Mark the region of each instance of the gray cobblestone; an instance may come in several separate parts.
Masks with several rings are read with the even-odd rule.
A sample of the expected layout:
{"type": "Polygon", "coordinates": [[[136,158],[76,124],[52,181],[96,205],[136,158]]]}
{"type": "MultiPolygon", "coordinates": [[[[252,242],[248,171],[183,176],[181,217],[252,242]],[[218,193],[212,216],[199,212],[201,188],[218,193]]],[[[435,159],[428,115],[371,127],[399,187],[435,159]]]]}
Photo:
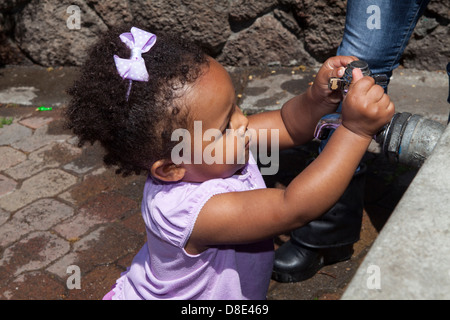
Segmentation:
{"type": "Polygon", "coordinates": [[[0,198],[0,207],[11,212],[23,207],[28,204],[40,198],[53,197],[71,186],[77,182],[77,178],[64,171],[57,169],[51,169],[40,173],[23,182],[22,186],[11,193],[0,198]]]}
{"type": "Polygon", "coordinates": [[[61,158],[73,158],[82,152],[78,149],[66,143],[56,142],[55,141],[29,154],[28,159],[15,166],[5,170],[5,173],[17,180],[28,178],[46,169],[59,167],[61,164],[61,158]]]}
{"type": "Polygon", "coordinates": [[[70,138],[70,135],[53,135],[47,134],[48,124],[43,126],[36,129],[31,137],[27,137],[27,139],[22,139],[18,141],[11,144],[14,148],[27,152],[31,152],[40,148],[54,141],[58,141],[62,142],[70,138]]]}
{"type": "Polygon", "coordinates": [[[0,171],[1,171],[5,170],[22,162],[28,157],[23,153],[10,147],[4,146],[5,147],[0,147],[1,162],[0,163],[0,171]]]}
{"type": "Polygon", "coordinates": [[[7,177],[0,174],[0,196],[5,196],[13,192],[17,184],[15,180],[10,179],[7,177]]]}
{"type": "Polygon", "coordinates": [[[57,236],[49,232],[32,232],[27,237],[7,248],[4,252],[3,257],[0,261],[0,266],[8,269],[15,276],[27,271],[32,271],[40,269],[50,264],[50,263],[63,256],[70,250],[70,244],[57,236]]]}
{"type": "Polygon", "coordinates": [[[11,214],[8,212],[2,209],[0,209],[0,227],[5,223],[7,222],[10,217],[11,214]]]}
{"type": "Polygon", "coordinates": [[[28,128],[17,123],[13,123],[13,124],[0,128],[0,145],[9,145],[28,139],[32,134],[32,130],[28,128]]]}

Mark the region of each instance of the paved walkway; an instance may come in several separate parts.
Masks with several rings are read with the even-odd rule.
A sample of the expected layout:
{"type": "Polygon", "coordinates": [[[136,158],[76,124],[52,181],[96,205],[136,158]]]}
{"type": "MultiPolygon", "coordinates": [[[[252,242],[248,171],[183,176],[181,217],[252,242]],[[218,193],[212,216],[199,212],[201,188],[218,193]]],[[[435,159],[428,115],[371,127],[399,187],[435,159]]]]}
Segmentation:
{"type": "MultiPolygon", "coordinates": [[[[0,119],[13,120],[0,129],[0,299],[100,299],[130,263],[133,257],[145,242],[145,229],[140,214],[140,202],[145,176],[122,177],[114,175],[114,169],[106,168],[102,163],[102,149],[97,145],[77,148],[77,140],[72,133],[63,128],[62,111],[66,102],[64,90],[76,75],[77,70],[68,68],[50,69],[8,67],[0,70],[0,119]],[[38,106],[53,107],[52,111],[36,111],[38,106]]],[[[326,267],[310,280],[294,284],[271,283],[268,299],[339,299],[374,240],[415,175],[417,170],[389,164],[374,146],[365,158],[368,168],[366,191],[366,202],[360,241],[354,245],[355,252],[351,260],[326,267]]],[[[289,97],[303,91],[313,79],[314,70],[299,68],[274,68],[262,70],[231,70],[241,105],[251,114],[251,104],[261,109],[278,108],[289,97]]],[[[434,119],[444,122],[449,112],[445,101],[448,86],[443,73],[415,73],[411,71],[400,71],[395,76],[403,80],[392,84],[390,93],[400,101],[410,101],[402,108],[410,112],[427,110],[434,119]]],[[[267,186],[283,188],[303,168],[308,159],[317,154],[317,144],[313,143],[282,153],[279,174],[266,177],[267,186]]],[[[288,235],[281,235],[274,240],[277,245],[288,239],[288,235]]]]}

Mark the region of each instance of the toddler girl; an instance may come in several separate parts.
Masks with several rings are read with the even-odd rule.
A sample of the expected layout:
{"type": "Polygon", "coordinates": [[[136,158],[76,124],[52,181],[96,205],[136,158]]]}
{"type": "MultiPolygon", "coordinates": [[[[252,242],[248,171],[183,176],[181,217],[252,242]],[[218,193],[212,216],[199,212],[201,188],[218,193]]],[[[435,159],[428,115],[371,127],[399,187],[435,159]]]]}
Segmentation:
{"type": "Polygon", "coordinates": [[[356,57],[336,57],[328,59],[319,71],[313,85],[304,93],[290,100],[279,110],[245,117],[236,104],[236,95],[229,75],[222,66],[190,42],[172,35],[158,35],[133,27],[130,31],[119,28],[106,33],[92,49],[82,70],[80,78],[69,91],[72,98],[66,112],[69,127],[79,136],[80,143],[100,141],[106,152],[104,160],[107,165],[116,165],[120,174],[148,172],[142,204],[142,211],[147,233],[147,242],[134,259],[130,268],[118,279],[114,288],[104,299],[265,299],[272,269],[273,249],[272,237],[299,227],[320,216],[338,200],[352,177],[374,134],[392,118],[394,107],[388,96],[370,77],[363,77],[360,71],[354,71],[354,81],[343,103],[343,123],[336,131],[322,153],[283,190],[266,188],[249,144],[277,143],[281,149],[294,147],[312,139],[315,125],[323,115],[334,112],[342,98],[339,93],[328,91],[328,77],[342,76],[344,69],[356,57]],[[183,149],[180,156],[187,161],[174,161],[172,150],[181,142],[171,136],[179,128],[191,134],[190,141],[196,140],[195,134],[217,133],[198,144],[183,149]],[[277,139],[259,139],[263,130],[277,130],[277,139]],[[215,158],[213,162],[203,157],[207,152],[215,158]],[[194,125],[201,123],[201,131],[194,125]]]}

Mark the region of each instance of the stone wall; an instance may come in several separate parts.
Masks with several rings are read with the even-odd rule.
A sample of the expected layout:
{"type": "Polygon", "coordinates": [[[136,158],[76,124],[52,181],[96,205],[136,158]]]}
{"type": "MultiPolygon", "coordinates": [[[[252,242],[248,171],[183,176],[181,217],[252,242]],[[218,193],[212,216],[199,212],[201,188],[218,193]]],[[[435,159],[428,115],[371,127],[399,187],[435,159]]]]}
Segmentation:
{"type": "MultiPolygon", "coordinates": [[[[87,47],[92,44],[100,33],[119,23],[136,21],[155,33],[162,30],[169,30],[183,33],[202,44],[212,56],[227,66],[245,66],[275,64],[286,66],[291,65],[313,65],[334,54],[342,36],[345,21],[346,1],[342,0],[146,0],[108,0],[3,0],[0,4],[0,64],[35,64],[46,66],[80,65],[85,57],[87,47]],[[78,28],[76,17],[78,13],[80,18],[78,28]]],[[[402,62],[405,67],[433,70],[444,69],[450,58],[449,32],[450,4],[449,0],[432,0],[424,16],[420,21],[407,47],[402,62]]]]}

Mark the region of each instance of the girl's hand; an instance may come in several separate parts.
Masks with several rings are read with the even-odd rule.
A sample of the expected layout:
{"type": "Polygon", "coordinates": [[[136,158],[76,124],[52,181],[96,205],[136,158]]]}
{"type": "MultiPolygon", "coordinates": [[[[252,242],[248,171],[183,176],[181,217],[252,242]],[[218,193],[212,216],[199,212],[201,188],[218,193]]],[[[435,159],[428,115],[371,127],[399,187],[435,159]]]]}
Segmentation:
{"type": "Polygon", "coordinates": [[[337,56],[327,59],[319,71],[311,88],[311,96],[321,108],[324,108],[325,114],[334,112],[342,100],[342,94],[339,90],[333,91],[328,88],[328,82],[331,77],[342,77],[344,74],[346,66],[353,61],[358,60],[355,56],[337,56]]]}
{"type": "Polygon", "coordinates": [[[364,77],[360,69],[354,69],[352,75],[353,79],[348,92],[343,102],[342,117],[342,125],[353,132],[363,137],[372,138],[386,124],[390,121],[394,114],[395,108],[389,97],[381,86],[375,84],[374,79],[368,76],[364,77]]]}

